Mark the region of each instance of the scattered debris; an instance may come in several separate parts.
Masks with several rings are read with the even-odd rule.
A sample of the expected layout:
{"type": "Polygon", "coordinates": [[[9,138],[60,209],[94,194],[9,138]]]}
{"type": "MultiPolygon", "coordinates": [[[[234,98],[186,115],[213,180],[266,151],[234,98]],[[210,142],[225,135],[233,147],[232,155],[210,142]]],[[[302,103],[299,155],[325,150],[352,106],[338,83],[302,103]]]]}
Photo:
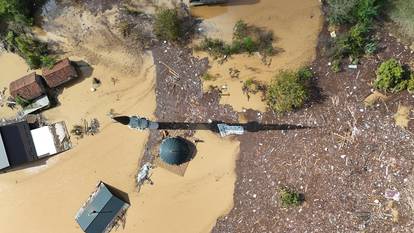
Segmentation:
{"type": "Polygon", "coordinates": [[[409,116],[411,109],[410,107],[401,105],[398,105],[398,109],[395,115],[394,116],[395,124],[400,127],[405,129],[406,127],[407,129],[410,120],[409,116]]]}
{"type": "Polygon", "coordinates": [[[240,70],[239,70],[235,68],[229,68],[229,74],[231,78],[233,78],[238,79],[240,74],[240,70]]]}
{"type": "Polygon", "coordinates": [[[387,96],[377,91],[375,91],[367,97],[365,98],[364,103],[365,107],[371,107],[375,105],[378,101],[382,101],[385,102],[388,98],[387,96]]]}
{"type": "Polygon", "coordinates": [[[99,88],[100,84],[101,86],[101,81],[99,79],[95,78],[93,78],[92,81],[92,88],[95,89],[99,88]]]}
{"type": "Polygon", "coordinates": [[[147,180],[151,185],[153,185],[153,181],[150,178],[150,171],[153,167],[151,163],[147,162],[141,167],[139,172],[137,176],[137,185],[139,189],[147,180]]]}
{"type": "Polygon", "coordinates": [[[73,126],[71,131],[70,132],[71,134],[76,136],[78,138],[82,138],[86,135],[92,135],[92,136],[98,133],[99,133],[100,124],[98,120],[95,118],[88,123],[85,119],[80,120],[82,121],[82,124],[73,126]]]}
{"type": "Polygon", "coordinates": [[[400,199],[400,193],[396,190],[392,190],[388,189],[386,190],[384,195],[386,199],[391,199],[395,201],[399,201],[400,199]]]}
{"type": "Polygon", "coordinates": [[[230,126],[226,124],[217,124],[217,126],[219,130],[221,137],[223,137],[231,135],[243,135],[244,133],[244,128],[241,126],[230,126]]]}

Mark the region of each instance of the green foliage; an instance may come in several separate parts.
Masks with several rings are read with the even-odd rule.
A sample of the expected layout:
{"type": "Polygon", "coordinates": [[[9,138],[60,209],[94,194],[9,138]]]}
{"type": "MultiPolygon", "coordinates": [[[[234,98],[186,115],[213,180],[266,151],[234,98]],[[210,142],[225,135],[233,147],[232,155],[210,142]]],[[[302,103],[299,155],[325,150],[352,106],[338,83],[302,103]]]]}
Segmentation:
{"type": "Polygon", "coordinates": [[[273,47],[273,33],[265,31],[257,27],[247,25],[245,22],[240,20],[235,24],[233,32],[233,41],[230,43],[226,43],[219,39],[205,38],[195,49],[206,51],[215,58],[225,56],[229,56],[234,54],[247,53],[259,52],[264,55],[267,56],[273,55],[275,51],[273,47]]]}
{"type": "Polygon", "coordinates": [[[209,73],[205,73],[202,77],[203,80],[206,81],[214,81],[218,78],[216,77],[218,76],[212,75],[209,73]]]}
{"type": "Polygon", "coordinates": [[[243,83],[242,90],[246,93],[250,93],[255,94],[262,90],[263,90],[263,85],[259,84],[261,83],[251,78],[249,78],[243,83]]]}
{"type": "Polygon", "coordinates": [[[287,188],[283,188],[279,191],[279,195],[281,202],[284,207],[299,206],[302,202],[301,197],[299,193],[287,188]]]}
{"type": "Polygon", "coordinates": [[[414,1],[410,0],[394,0],[392,1],[392,5],[390,8],[389,15],[392,20],[398,24],[402,32],[407,35],[414,39],[414,1]]]}
{"type": "Polygon", "coordinates": [[[328,22],[335,25],[340,25],[352,22],[353,18],[352,13],[356,6],[358,2],[358,0],[328,0],[327,3],[329,10],[328,18],[328,22]]]}
{"type": "Polygon", "coordinates": [[[308,86],[309,78],[314,75],[310,76],[310,71],[301,70],[300,72],[282,71],[274,78],[270,84],[267,89],[266,98],[268,106],[276,112],[281,113],[291,111],[294,109],[302,107],[309,97],[309,88],[308,86]]]}
{"type": "Polygon", "coordinates": [[[31,101],[25,99],[25,98],[18,96],[16,96],[15,100],[16,104],[20,105],[23,108],[31,104],[31,101]]]}
{"type": "Polygon", "coordinates": [[[238,20],[240,21],[237,21],[233,29],[233,38],[238,40],[242,40],[243,38],[248,36],[248,25],[242,20],[238,20]]]}
{"type": "Polygon", "coordinates": [[[42,67],[48,67],[52,66],[55,62],[54,58],[50,57],[48,54],[47,46],[46,44],[34,39],[30,36],[24,34],[16,35],[13,31],[9,31],[6,36],[6,44],[9,50],[14,51],[24,58],[31,69],[36,69],[42,67]]]}
{"type": "Polygon", "coordinates": [[[154,28],[155,34],[156,34],[158,38],[167,40],[172,41],[176,41],[180,38],[181,30],[181,22],[179,18],[178,13],[176,9],[169,9],[163,8],[158,11],[155,16],[154,28]]]}
{"type": "Polygon", "coordinates": [[[313,71],[308,67],[304,67],[300,68],[297,72],[297,76],[298,75],[300,79],[304,80],[308,80],[312,78],[314,75],[313,71]]]}
{"type": "Polygon", "coordinates": [[[357,63],[358,59],[365,54],[373,54],[377,48],[377,43],[371,39],[372,22],[376,16],[380,14],[380,9],[383,5],[384,0],[352,0],[348,1],[338,0],[328,0],[328,6],[329,10],[328,19],[329,22],[336,25],[352,25],[349,30],[335,40],[333,63],[336,65],[331,67],[335,71],[339,71],[340,63],[343,58],[350,57],[353,63],[357,63]]]}
{"type": "Polygon", "coordinates": [[[33,0],[0,0],[0,18],[5,21],[8,22],[12,22],[20,24],[29,25],[32,23],[31,11],[33,6],[34,6],[35,1],[33,0]]]}
{"type": "Polygon", "coordinates": [[[409,93],[414,93],[414,73],[411,73],[410,78],[407,84],[407,89],[409,93]]]}
{"type": "Polygon", "coordinates": [[[378,68],[376,73],[377,77],[374,83],[374,87],[380,90],[390,92],[398,92],[403,90],[407,87],[408,81],[404,79],[404,70],[401,64],[396,60],[392,58],[382,63],[378,68]]]}

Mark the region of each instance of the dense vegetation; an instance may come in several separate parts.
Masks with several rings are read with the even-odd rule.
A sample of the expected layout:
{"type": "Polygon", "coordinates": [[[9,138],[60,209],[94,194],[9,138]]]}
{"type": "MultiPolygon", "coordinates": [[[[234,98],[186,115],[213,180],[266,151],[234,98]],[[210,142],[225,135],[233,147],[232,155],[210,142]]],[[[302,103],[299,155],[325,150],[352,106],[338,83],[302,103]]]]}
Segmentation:
{"type": "Polygon", "coordinates": [[[274,78],[269,86],[268,85],[266,96],[267,102],[269,107],[276,112],[279,113],[287,112],[302,107],[309,97],[309,82],[313,75],[312,71],[307,68],[303,68],[296,72],[286,71],[282,71],[274,78]]]}
{"type": "Polygon", "coordinates": [[[406,89],[412,91],[414,83],[413,77],[412,73],[410,79],[410,72],[403,67],[397,60],[393,58],[383,62],[378,68],[376,73],[377,77],[374,83],[374,87],[378,89],[386,92],[390,92],[394,93],[402,91],[406,89]]]}
{"type": "Polygon", "coordinates": [[[179,17],[178,12],[176,9],[171,9],[163,8],[158,11],[155,16],[154,29],[155,33],[159,39],[162,39],[172,41],[176,41],[180,38],[182,29],[181,26],[181,21],[179,17]]]}
{"type": "Polygon", "coordinates": [[[2,24],[0,26],[0,34],[2,42],[3,42],[8,50],[17,53],[25,59],[30,68],[34,69],[42,67],[49,67],[55,63],[54,58],[48,55],[48,49],[46,44],[35,39],[30,32],[30,26],[32,26],[33,20],[33,11],[44,2],[42,0],[0,0],[0,19],[2,24]]]}
{"type": "Polygon", "coordinates": [[[273,33],[251,25],[246,24],[245,22],[240,20],[235,24],[233,32],[233,40],[231,43],[227,43],[220,39],[206,38],[202,41],[200,45],[196,47],[196,49],[206,51],[211,55],[216,58],[226,56],[230,56],[234,54],[247,53],[259,52],[263,55],[268,56],[275,54],[275,50],[272,44],[273,42],[273,33]]]}
{"type": "Polygon", "coordinates": [[[357,64],[360,57],[366,54],[373,54],[376,50],[376,43],[371,34],[374,20],[380,13],[383,5],[384,0],[351,0],[347,1],[337,0],[329,0],[327,1],[329,9],[328,21],[331,25],[342,26],[349,29],[344,33],[336,38],[332,60],[332,68],[335,72],[340,71],[340,66],[342,59],[349,57],[352,64],[357,64]]]}

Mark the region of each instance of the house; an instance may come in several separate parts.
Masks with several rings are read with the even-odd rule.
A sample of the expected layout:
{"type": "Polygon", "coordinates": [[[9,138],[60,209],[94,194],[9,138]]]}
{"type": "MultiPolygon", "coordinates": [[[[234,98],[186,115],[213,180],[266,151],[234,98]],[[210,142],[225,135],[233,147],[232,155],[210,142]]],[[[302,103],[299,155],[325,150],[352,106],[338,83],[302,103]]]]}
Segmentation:
{"type": "Polygon", "coordinates": [[[80,226],[83,231],[87,233],[106,233],[110,231],[120,218],[121,219],[124,215],[129,206],[128,200],[125,200],[125,197],[121,197],[121,192],[106,184],[102,182],[99,182],[96,190],[91,194],[86,202],[77,213],[75,218],[77,222],[80,226]]]}
{"type": "Polygon", "coordinates": [[[32,73],[27,75],[10,83],[9,89],[10,93],[10,95],[14,97],[15,99],[18,95],[19,96],[27,100],[32,100],[39,97],[45,93],[45,88],[44,88],[41,76],[36,75],[35,71],[32,73]]]}
{"type": "Polygon", "coordinates": [[[70,138],[65,126],[64,122],[60,122],[50,125],[34,129],[31,129],[27,121],[19,121],[17,122],[6,123],[0,126],[0,170],[18,167],[43,158],[49,156],[65,151],[71,148],[70,138]]]}
{"type": "Polygon", "coordinates": [[[58,62],[50,69],[43,69],[42,72],[43,77],[46,83],[50,88],[54,88],[70,81],[79,77],[76,70],[69,59],[67,58],[66,58],[58,62]]]}

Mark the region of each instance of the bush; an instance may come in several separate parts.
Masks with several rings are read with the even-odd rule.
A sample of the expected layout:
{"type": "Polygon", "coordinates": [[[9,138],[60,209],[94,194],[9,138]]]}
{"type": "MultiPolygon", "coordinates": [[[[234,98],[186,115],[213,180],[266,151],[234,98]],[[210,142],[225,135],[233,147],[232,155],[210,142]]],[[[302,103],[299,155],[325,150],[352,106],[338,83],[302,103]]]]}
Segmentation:
{"type": "Polygon", "coordinates": [[[388,92],[398,92],[405,89],[407,85],[407,80],[404,80],[404,70],[401,64],[396,60],[392,58],[382,63],[378,68],[376,73],[377,77],[374,83],[374,87],[380,90],[388,92]]]}
{"type": "Polygon", "coordinates": [[[335,25],[340,25],[348,23],[350,23],[353,21],[352,12],[357,4],[359,0],[328,0],[327,3],[329,10],[328,18],[328,22],[335,25]]]}
{"type": "Polygon", "coordinates": [[[171,41],[176,41],[180,38],[181,28],[181,23],[176,9],[165,9],[165,8],[160,10],[156,13],[154,25],[154,31],[157,36],[159,39],[163,39],[171,41]]]}
{"type": "Polygon", "coordinates": [[[46,44],[34,39],[30,36],[24,34],[18,35],[12,31],[8,31],[6,38],[6,44],[9,50],[16,52],[25,59],[27,63],[31,69],[37,69],[43,67],[48,67],[52,66],[55,62],[54,58],[48,55],[47,45],[46,44]]]}
{"type": "Polygon", "coordinates": [[[20,105],[23,108],[31,104],[31,101],[25,99],[25,98],[18,96],[16,96],[15,100],[16,104],[20,105]]]}
{"type": "Polygon", "coordinates": [[[195,49],[206,51],[211,55],[216,58],[223,56],[229,56],[234,54],[259,52],[266,56],[273,55],[275,51],[273,47],[273,33],[271,32],[264,31],[260,28],[252,26],[247,25],[245,22],[240,20],[235,24],[233,32],[233,41],[230,43],[226,43],[219,39],[205,38],[198,47],[197,45],[195,49]]]}
{"type": "Polygon", "coordinates": [[[273,79],[271,83],[268,87],[266,95],[266,99],[269,107],[275,111],[275,112],[280,113],[291,111],[294,109],[302,107],[309,97],[308,82],[309,80],[308,71],[304,72],[305,71],[298,72],[282,71],[273,79]]]}
{"type": "Polygon", "coordinates": [[[203,80],[206,81],[214,81],[218,78],[216,77],[218,76],[212,75],[209,73],[205,73],[202,77],[203,80]]]}
{"type": "Polygon", "coordinates": [[[302,199],[300,194],[299,193],[294,191],[287,188],[282,188],[279,192],[280,199],[283,206],[287,207],[294,206],[298,206],[302,203],[302,199]]]}

